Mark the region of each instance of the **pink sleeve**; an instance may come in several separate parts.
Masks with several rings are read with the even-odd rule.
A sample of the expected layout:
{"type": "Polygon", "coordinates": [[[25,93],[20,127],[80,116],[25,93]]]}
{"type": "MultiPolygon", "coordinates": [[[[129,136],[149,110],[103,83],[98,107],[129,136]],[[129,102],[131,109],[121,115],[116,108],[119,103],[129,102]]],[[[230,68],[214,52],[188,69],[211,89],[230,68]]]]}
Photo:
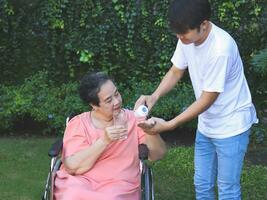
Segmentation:
{"type": "Polygon", "coordinates": [[[135,128],[137,133],[138,139],[138,144],[146,143],[145,142],[145,137],[146,139],[145,134],[146,134],[141,128],[137,126],[137,119],[134,114],[134,112],[126,109],[127,114],[128,118],[128,120],[132,123],[134,130],[135,128]]]}
{"type": "Polygon", "coordinates": [[[86,129],[82,122],[81,118],[78,116],[74,118],[68,123],[68,124],[65,131],[63,141],[63,158],[73,155],[75,153],[80,151],[84,149],[90,145],[90,142],[86,136],[86,129]]]}
{"type": "Polygon", "coordinates": [[[138,135],[139,144],[145,143],[145,139],[146,139],[145,135],[146,133],[139,127],[137,127],[137,131],[138,135]]]}

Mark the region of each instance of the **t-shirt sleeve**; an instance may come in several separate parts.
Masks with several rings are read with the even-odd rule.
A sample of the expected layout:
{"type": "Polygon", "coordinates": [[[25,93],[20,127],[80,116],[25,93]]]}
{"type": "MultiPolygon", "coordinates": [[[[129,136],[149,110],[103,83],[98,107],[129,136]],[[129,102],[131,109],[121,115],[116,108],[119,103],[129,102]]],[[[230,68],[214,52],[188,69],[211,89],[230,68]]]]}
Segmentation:
{"type": "Polygon", "coordinates": [[[224,56],[219,56],[210,60],[207,66],[205,66],[206,68],[205,73],[203,77],[203,91],[212,92],[218,92],[220,93],[224,91],[225,85],[227,79],[227,75],[230,67],[232,65],[232,61],[231,57],[222,55],[224,56]]]}
{"type": "Polygon", "coordinates": [[[137,127],[138,138],[139,144],[145,143],[146,142],[145,139],[146,138],[145,135],[146,133],[139,127],[137,127]]]}
{"type": "Polygon", "coordinates": [[[81,119],[77,116],[78,117],[73,118],[68,124],[65,131],[63,141],[63,158],[65,158],[74,154],[88,147],[90,142],[86,136],[86,130],[83,124],[81,119]]]}
{"type": "Polygon", "coordinates": [[[187,68],[188,64],[182,48],[182,44],[180,40],[178,40],[178,41],[175,52],[174,53],[171,59],[171,61],[175,67],[176,66],[179,69],[183,70],[187,68]]]}

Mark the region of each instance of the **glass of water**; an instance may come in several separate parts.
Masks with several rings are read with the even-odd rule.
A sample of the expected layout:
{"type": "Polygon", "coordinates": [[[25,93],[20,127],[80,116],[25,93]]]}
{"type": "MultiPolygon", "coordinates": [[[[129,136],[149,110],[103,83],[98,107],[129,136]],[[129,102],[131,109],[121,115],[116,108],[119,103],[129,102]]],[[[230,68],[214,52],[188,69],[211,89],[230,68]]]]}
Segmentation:
{"type": "Polygon", "coordinates": [[[127,139],[128,135],[128,122],[127,115],[125,111],[126,110],[121,109],[120,112],[116,113],[113,114],[113,125],[116,126],[123,126],[126,130],[126,131],[120,134],[120,139],[124,140],[127,139]]]}

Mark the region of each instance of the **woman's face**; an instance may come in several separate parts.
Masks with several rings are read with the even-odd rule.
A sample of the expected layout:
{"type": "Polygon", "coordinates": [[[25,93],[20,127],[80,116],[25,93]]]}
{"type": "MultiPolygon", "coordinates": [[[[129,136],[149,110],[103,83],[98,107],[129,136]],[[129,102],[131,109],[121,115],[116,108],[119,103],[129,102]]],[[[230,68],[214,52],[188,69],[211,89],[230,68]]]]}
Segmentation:
{"type": "Polygon", "coordinates": [[[100,91],[98,94],[99,100],[99,106],[93,106],[95,110],[104,116],[108,118],[112,118],[114,113],[119,112],[120,112],[122,104],[122,100],[121,96],[116,87],[112,81],[109,80],[101,86],[100,91]]]}

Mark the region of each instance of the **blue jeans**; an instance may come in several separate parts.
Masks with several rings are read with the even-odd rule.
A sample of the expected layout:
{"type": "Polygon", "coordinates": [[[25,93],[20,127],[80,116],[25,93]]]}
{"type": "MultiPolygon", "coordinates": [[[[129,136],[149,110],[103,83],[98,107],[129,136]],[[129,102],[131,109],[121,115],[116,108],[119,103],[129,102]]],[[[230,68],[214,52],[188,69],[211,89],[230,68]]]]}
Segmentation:
{"type": "Polygon", "coordinates": [[[231,137],[223,139],[217,139],[209,138],[197,131],[195,143],[195,156],[194,160],[195,168],[194,182],[195,186],[196,198],[198,200],[215,200],[215,194],[214,189],[216,177],[217,177],[217,181],[219,200],[240,200],[241,198],[240,179],[243,163],[244,158],[247,148],[249,141],[250,129],[241,134],[231,137]]]}

